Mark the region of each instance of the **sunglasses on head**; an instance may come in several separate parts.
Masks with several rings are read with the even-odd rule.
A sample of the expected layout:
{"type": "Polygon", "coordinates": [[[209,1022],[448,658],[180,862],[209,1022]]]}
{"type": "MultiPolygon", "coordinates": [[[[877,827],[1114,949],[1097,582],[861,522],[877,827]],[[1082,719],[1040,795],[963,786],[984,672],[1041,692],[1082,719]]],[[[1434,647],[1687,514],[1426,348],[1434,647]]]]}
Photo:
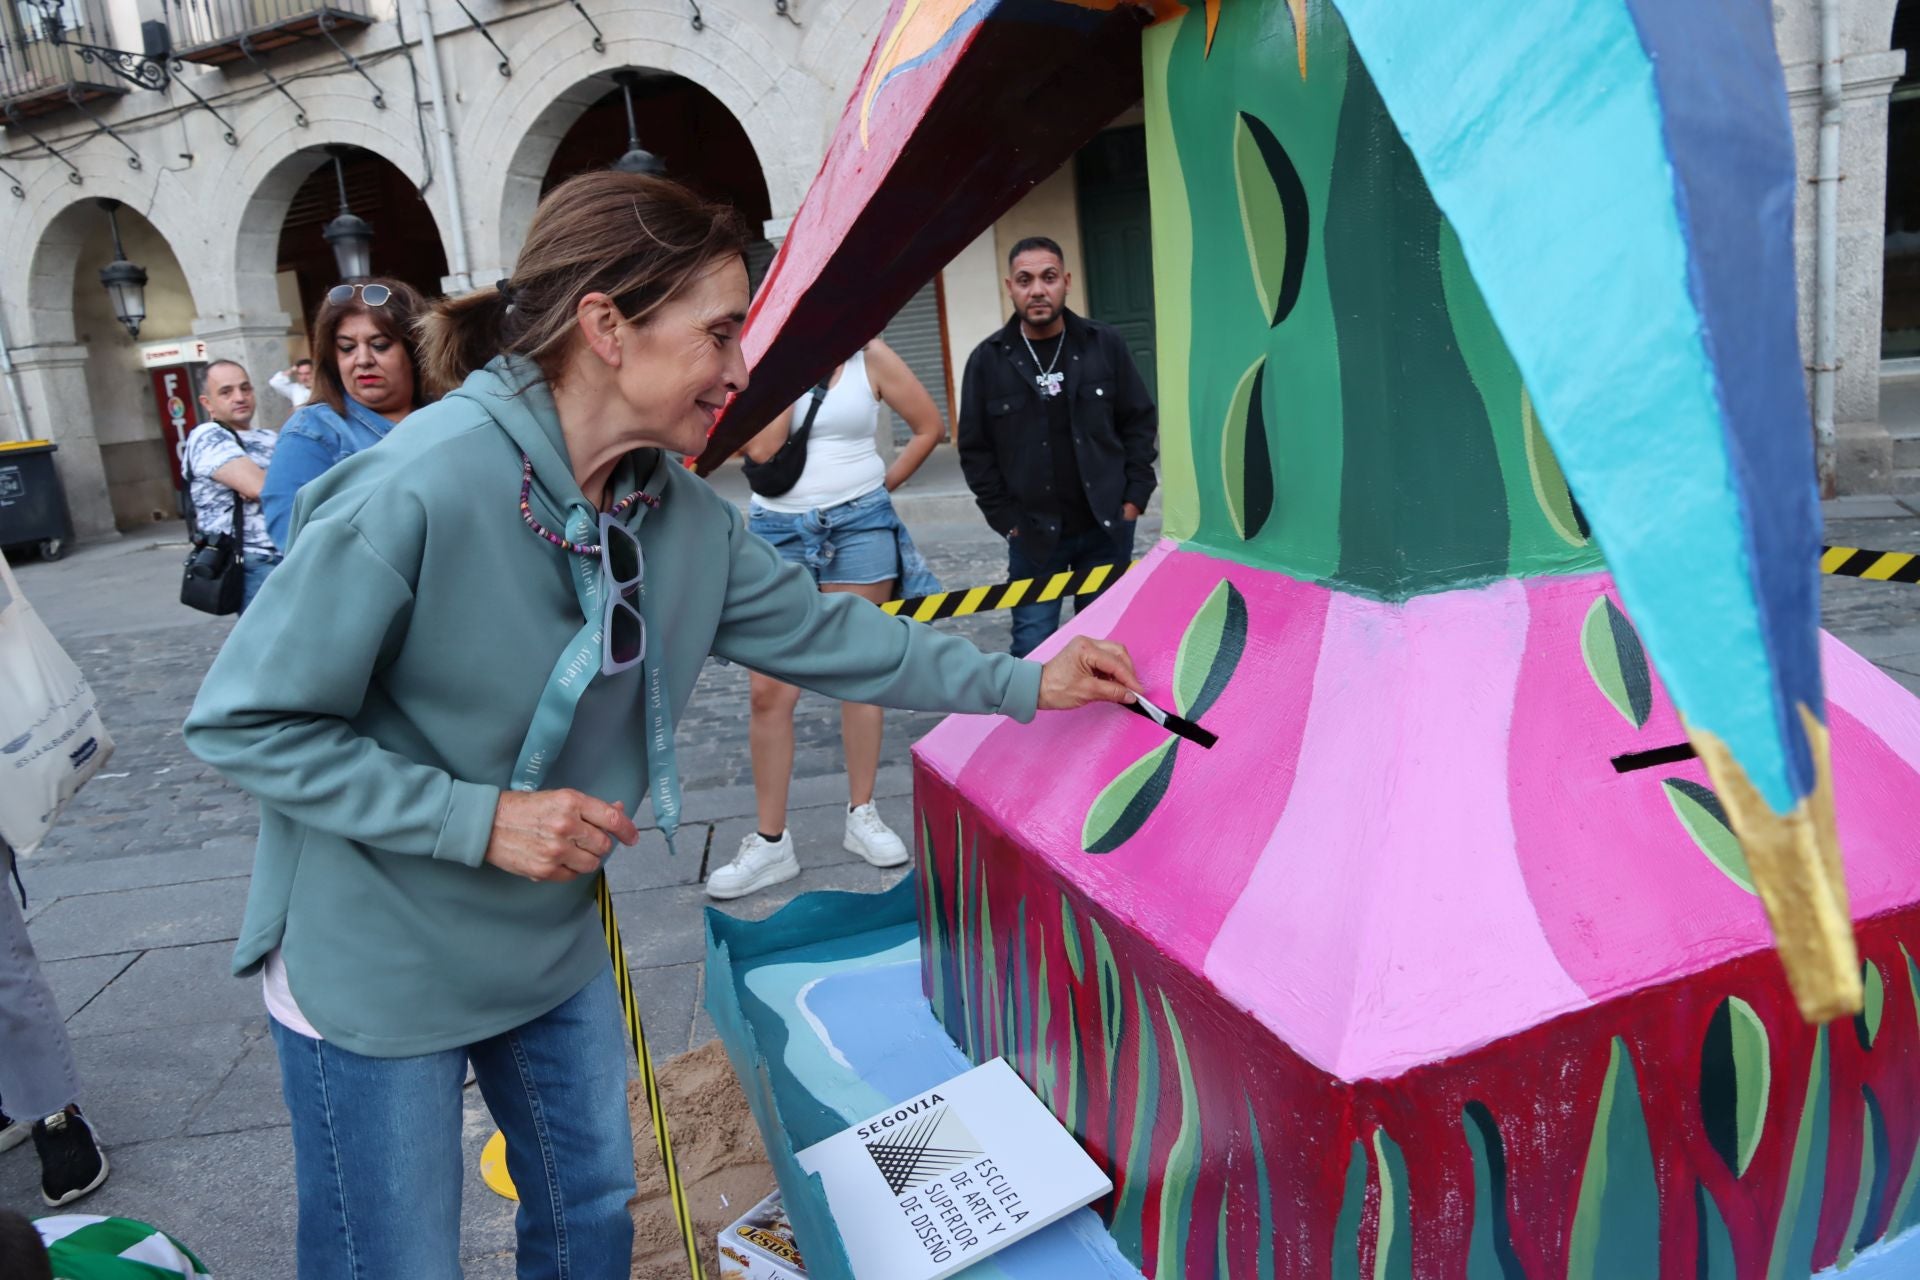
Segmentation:
{"type": "Polygon", "coordinates": [[[644,578],[644,556],[636,536],[612,514],[601,514],[599,532],[604,602],[602,635],[604,641],[602,674],[612,676],[632,668],[644,659],[646,646],[645,622],[634,601],[644,578]]]}
{"type": "Polygon", "coordinates": [[[331,287],[326,294],[326,302],[335,305],[344,305],[352,301],[357,292],[366,305],[377,307],[385,305],[391,299],[392,291],[388,286],[376,283],[368,284],[343,284],[331,287]]]}

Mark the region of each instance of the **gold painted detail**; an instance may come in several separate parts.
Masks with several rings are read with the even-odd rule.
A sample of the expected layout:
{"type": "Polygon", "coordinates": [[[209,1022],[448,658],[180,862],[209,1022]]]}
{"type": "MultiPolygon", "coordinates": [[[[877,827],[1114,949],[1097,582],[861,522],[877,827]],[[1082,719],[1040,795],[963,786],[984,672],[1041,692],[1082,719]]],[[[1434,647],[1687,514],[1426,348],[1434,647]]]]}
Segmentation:
{"type": "Polygon", "coordinates": [[[1863,1006],[1863,989],[1835,823],[1828,729],[1803,705],[1799,708],[1815,770],[1814,791],[1785,815],[1774,813],[1720,739],[1709,731],[1688,726],[1688,734],[1739,837],[1754,886],[1763,902],[1790,985],[1803,1017],[1815,1024],[1858,1013],[1863,1006]]]}

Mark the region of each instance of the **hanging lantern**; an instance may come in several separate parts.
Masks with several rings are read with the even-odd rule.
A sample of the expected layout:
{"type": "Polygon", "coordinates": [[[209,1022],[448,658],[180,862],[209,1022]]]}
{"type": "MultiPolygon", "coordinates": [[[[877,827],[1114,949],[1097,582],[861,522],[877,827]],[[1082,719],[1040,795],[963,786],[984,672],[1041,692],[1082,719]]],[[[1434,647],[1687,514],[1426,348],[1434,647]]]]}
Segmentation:
{"type": "Polygon", "coordinates": [[[100,279],[109,294],[114,313],[133,338],[138,339],[140,326],[146,316],[144,293],[149,274],[143,268],[127,260],[122,244],[116,214],[121,202],[111,199],[98,199],[97,204],[107,213],[114,243],[114,260],[100,270],[100,279]]]}
{"type": "Polygon", "coordinates": [[[638,140],[632,93],[632,88],[638,77],[633,70],[622,70],[614,74],[623,94],[629,136],[627,150],[610,166],[613,170],[625,173],[661,176],[667,171],[664,163],[654,154],[642,148],[638,140]]]}
{"type": "Polygon", "coordinates": [[[339,214],[326,224],[321,232],[333,251],[342,281],[359,281],[371,277],[371,248],[373,229],[365,220],[352,213],[349,207],[340,154],[337,150],[332,153],[340,199],[339,214]]]}

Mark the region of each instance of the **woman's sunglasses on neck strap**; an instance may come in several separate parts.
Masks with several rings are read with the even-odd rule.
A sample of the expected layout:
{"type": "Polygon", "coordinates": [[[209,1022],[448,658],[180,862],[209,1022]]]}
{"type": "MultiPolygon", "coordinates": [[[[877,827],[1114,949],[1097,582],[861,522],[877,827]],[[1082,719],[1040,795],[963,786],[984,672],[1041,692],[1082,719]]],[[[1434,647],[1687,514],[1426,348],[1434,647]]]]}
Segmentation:
{"type": "Polygon", "coordinates": [[[384,284],[350,284],[344,283],[329,288],[325,299],[327,303],[338,306],[351,303],[357,292],[366,305],[376,307],[385,305],[392,297],[392,290],[384,284]]]}

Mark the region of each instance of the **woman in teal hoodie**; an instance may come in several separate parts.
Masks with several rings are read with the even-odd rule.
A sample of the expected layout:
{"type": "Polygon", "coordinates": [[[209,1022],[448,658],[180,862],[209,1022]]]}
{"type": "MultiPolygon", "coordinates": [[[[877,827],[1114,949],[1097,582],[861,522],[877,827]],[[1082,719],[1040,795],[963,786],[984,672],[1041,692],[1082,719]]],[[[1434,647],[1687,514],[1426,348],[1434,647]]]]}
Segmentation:
{"type": "Polygon", "coordinates": [[[696,452],[746,373],[738,341],[748,302],[742,235],[733,217],[666,181],[606,171],[569,180],[543,201],[510,282],[438,306],[423,330],[424,372],[454,390],[395,434],[308,484],[297,504],[289,554],[214,662],[185,729],[190,748],[260,800],[262,831],[234,971],[262,972],[294,1135],[301,1277],[457,1277],[462,1079],[469,1060],[506,1144],[520,1198],[520,1276],[627,1274],[633,1187],[623,1024],[595,911],[594,880],[605,858],[638,837],[632,818],[645,794],[669,842],[680,813],[672,728],[709,653],[845,701],[1030,718],[1036,710],[1131,699],[1136,677],[1120,646],[1079,639],[1042,668],[893,617],[848,594],[826,594],[749,532],[737,511],[666,454],[696,452]]]}

